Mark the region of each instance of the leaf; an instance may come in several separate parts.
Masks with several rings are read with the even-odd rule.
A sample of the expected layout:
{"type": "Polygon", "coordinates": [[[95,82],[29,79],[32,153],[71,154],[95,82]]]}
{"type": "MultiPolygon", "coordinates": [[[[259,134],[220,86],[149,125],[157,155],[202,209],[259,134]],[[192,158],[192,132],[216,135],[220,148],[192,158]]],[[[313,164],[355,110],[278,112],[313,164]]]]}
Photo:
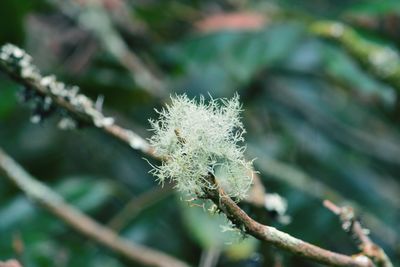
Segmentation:
{"type": "Polygon", "coordinates": [[[247,236],[244,239],[238,229],[232,229],[228,224],[228,222],[225,216],[221,214],[214,214],[200,207],[196,206],[191,207],[182,201],[180,205],[183,217],[184,224],[191,234],[190,236],[204,249],[218,248],[227,253],[228,257],[234,260],[249,258],[256,249],[258,242],[253,237],[247,236]]]}
{"type": "Polygon", "coordinates": [[[260,71],[264,68],[270,66],[277,66],[288,57],[303,33],[303,27],[295,24],[286,23],[273,25],[267,28],[254,32],[238,31],[222,32],[197,36],[169,48],[166,52],[169,59],[177,64],[181,65],[186,72],[187,81],[190,82],[190,86],[182,86],[192,91],[196,90],[213,91],[213,96],[224,96],[237,90],[239,86],[247,83],[260,71]]]}

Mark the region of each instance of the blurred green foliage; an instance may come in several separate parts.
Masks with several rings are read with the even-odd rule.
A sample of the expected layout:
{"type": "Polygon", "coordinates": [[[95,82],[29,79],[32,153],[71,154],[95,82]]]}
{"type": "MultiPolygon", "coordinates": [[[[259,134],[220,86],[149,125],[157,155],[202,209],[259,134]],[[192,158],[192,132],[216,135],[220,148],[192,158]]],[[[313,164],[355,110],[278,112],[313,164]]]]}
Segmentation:
{"type": "MultiPolygon", "coordinates": [[[[169,94],[186,93],[191,97],[209,93],[214,97],[230,97],[238,91],[244,106],[243,118],[247,129],[248,159],[256,158],[255,165],[268,192],[277,192],[287,199],[292,223],[282,226],[261,212],[245,205],[244,209],[259,221],[273,225],[295,236],[332,250],[348,254],[356,253],[357,249],[350,238],[341,229],[337,218],[321,206],[322,199],[331,199],[341,205],[348,203],[355,207],[374,240],[385,249],[395,264],[400,264],[400,141],[398,84],[400,5],[399,1],[295,1],[250,1],[243,0],[205,1],[147,1],[101,0],[95,1],[103,10],[90,27],[102,26],[103,19],[112,22],[110,29],[99,34],[90,30],[80,19],[81,10],[93,8],[84,1],[24,1],[2,0],[0,4],[0,43],[12,42],[26,49],[45,73],[55,74],[67,83],[79,85],[83,93],[95,98],[99,95],[105,95],[105,112],[115,117],[118,122],[148,138],[148,119],[155,116],[154,110],[170,100],[166,97],[156,97],[136,84],[109,44],[104,42],[109,34],[126,44],[158,77],[162,77],[169,94]],[[317,25],[331,27],[327,22],[344,24],[354,38],[337,38],[336,32],[315,30],[317,25]],[[391,56],[378,58],[379,64],[373,68],[369,65],[375,49],[390,52],[391,56]],[[248,21],[261,16],[263,20],[255,26],[244,28],[248,21]],[[217,16],[221,18],[206,26],[199,27],[200,23],[217,16]],[[227,13],[236,13],[237,22],[228,19],[227,13]]],[[[30,124],[30,109],[18,99],[19,86],[0,75],[0,145],[37,178],[54,188],[69,202],[104,224],[109,223],[131,198],[138,196],[158,185],[148,173],[150,168],[139,153],[134,152],[92,128],[61,132],[56,126],[57,119],[51,118],[40,124],[30,124]]],[[[283,256],[283,266],[314,266],[318,265],[275,250],[252,239],[227,247],[231,234],[220,232],[221,219],[210,217],[199,207],[189,207],[179,196],[163,198],[142,210],[124,225],[122,236],[164,251],[182,259],[195,266],[209,249],[222,249],[217,266],[269,266],[276,255],[283,256]]],[[[5,179],[0,179],[0,260],[18,258],[27,266],[133,266],[127,262],[74,232],[60,221],[34,205],[5,179]],[[15,245],[20,242],[24,245],[22,249],[15,245]]]]}

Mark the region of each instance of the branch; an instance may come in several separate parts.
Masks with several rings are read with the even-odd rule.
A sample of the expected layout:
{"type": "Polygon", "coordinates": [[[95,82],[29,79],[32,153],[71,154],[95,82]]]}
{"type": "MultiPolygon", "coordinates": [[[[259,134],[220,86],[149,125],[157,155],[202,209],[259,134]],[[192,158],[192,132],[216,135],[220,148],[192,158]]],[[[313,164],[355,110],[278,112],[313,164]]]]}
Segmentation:
{"type": "Polygon", "coordinates": [[[108,248],[129,260],[148,266],[168,267],[172,266],[181,267],[187,267],[187,264],[162,252],[137,244],[135,244],[118,236],[115,232],[101,225],[86,215],[68,204],[54,191],[30,175],[0,148],[0,171],[32,200],[42,206],[51,213],[83,235],[108,248]]]}
{"type": "Polygon", "coordinates": [[[37,114],[39,122],[42,117],[50,115],[48,113],[58,108],[62,108],[71,116],[75,125],[92,125],[133,148],[140,151],[149,156],[155,157],[152,149],[145,139],[130,130],[122,128],[114,123],[114,119],[109,117],[105,117],[99,108],[96,107],[95,103],[84,95],[79,93],[79,88],[75,86],[68,86],[61,82],[57,81],[54,76],[43,76],[36,67],[32,63],[32,58],[22,50],[12,44],[8,44],[1,47],[0,56],[0,69],[7,74],[14,80],[29,90],[32,90],[37,98],[42,101],[40,106],[36,107],[41,111],[37,114]]]}
{"type": "MultiPolygon", "coordinates": [[[[92,100],[84,95],[79,93],[79,87],[75,86],[68,86],[57,80],[55,76],[43,76],[34,64],[33,66],[31,56],[21,49],[11,44],[6,44],[0,48],[0,69],[15,81],[25,87],[28,91],[32,91],[36,100],[40,104],[34,109],[39,112],[35,121],[39,121],[56,110],[60,109],[67,112],[69,117],[61,120],[59,126],[65,127],[71,125],[88,125],[93,126],[134,149],[140,151],[146,155],[161,161],[155,154],[149,143],[143,138],[131,130],[122,127],[115,123],[113,118],[105,116],[92,100]]],[[[267,195],[259,177],[255,175],[254,179],[255,183],[247,201],[259,207],[261,206],[268,209],[265,204],[267,195]]],[[[28,95],[32,94],[28,92],[28,95]]]]}
{"type": "Polygon", "coordinates": [[[298,191],[302,192],[321,201],[328,196],[337,202],[346,202],[357,210],[363,210],[363,217],[367,224],[374,229],[374,231],[377,235],[381,236],[383,240],[393,247],[396,247],[399,239],[396,231],[384,221],[380,218],[372,213],[366,211],[356,202],[349,200],[339,192],[333,189],[299,169],[293,166],[283,162],[280,162],[266,156],[254,147],[249,146],[250,152],[257,157],[257,161],[255,163],[258,170],[272,178],[286,183],[298,191]]]}
{"type": "Polygon", "coordinates": [[[331,211],[339,217],[342,223],[342,227],[345,231],[351,235],[357,244],[362,253],[368,257],[376,263],[380,267],[393,267],[393,265],[388,257],[381,247],[377,245],[369,238],[368,234],[369,230],[363,228],[360,222],[356,217],[354,211],[351,207],[339,207],[330,201],[326,199],[323,203],[325,207],[331,211]]]}
{"type": "MultiPolygon", "coordinates": [[[[44,103],[49,102],[56,107],[60,107],[67,111],[76,120],[80,123],[92,125],[102,130],[115,138],[152,157],[156,158],[153,150],[147,142],[147,141],[131,131],[123,128],[115,124],[113,119],[105,117],[92,101],[85,96],[78,93],[77,87],[69,88],[62,83],[57,81],[54,76],[43,77],[37,69],[31,63],[32,58],[22,50],[12,45],[6,45],[1,49],[0,56],[0,68],[16,81],[33,90],[42,98],[44,103]],[[45,100],[50,97],[50,101],[45,100]]],[[[368,258],[361,256],[354,258],[323,249],[293,237],[272,227],[266,226],[259,223],[250,218],[245,212],[238,207],[236,203],[217,187],[215,190],[209,190],[207,193],[209,197],[230,220],[241,229],[259,239],[265,241],[285,250],[312,260],[334,266],[373,267],[371,262],[368,258]]],[[[70,223],[70,218],[67,216],[66,220],[70,223]]],[[[58,211],[48,207],[54,212],[58,211]]],[[[55,213],[61,217],[63,214],[55,213]]],[[[92,220],[90,224],[96,224],[92,220]]],[[[95,238],[102,238],[101,235],[95,238]]]]}
{"type": "Polygon", "coordinates": [[[247,233],[261,240],[269,243],[294,254],[314,261],[332,266],[370,267],[374,266],[372,262],[364,255],[353,257],[329,251],[296,238],[273,227],[263,225],[255,221],[246,214],[219,186],[213,176],[206,177],[214,185],[213,189],[204,189],[207,196],[227,217],[235,226],[247,233]]]}

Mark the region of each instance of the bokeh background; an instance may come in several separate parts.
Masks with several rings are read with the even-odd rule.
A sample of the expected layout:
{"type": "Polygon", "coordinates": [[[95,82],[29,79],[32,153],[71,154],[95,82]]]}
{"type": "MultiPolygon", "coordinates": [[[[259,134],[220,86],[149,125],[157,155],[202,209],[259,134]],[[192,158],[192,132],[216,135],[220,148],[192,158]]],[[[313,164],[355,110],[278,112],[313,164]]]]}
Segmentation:
{"type": "MultiPolygon", "coordinates": [[[[192,97],[209,94],[215,97],[231,97],[236,91],[240,95],[244,110],[243,120],[247,129],[247,155],[254,163],[268,192],[277,192],[287,200],[290,224],[281,224],[272,216],[266,216],[244,204],[246,211],[259,221],[270,224],[297,237],[338,252],[350,254],[359,252],[352,239],[341,228],[337,217],[322,206],[323,199],[329,199],[340,205],[352,205],[374,240],[384,248],[395,264],[400,264],[400,108],[398,95],[400,88],[400,63],[398,54],[400,42],[400,1],[376,1],[293,0],[277,1],[225,0],[221,1],[135,0],[36,0],[27,1],[1,0],[0,5],[0,44],[13,43],[27,50],[44,74],[56,74],[61,81],[81,87],[81,92],[93,98],[103,95],[105,113],[116,118],[118,123],[134,130],[146,138],[150,136],[148,119],[157,117],[154,110],[168,102],[170,94],[185,93],[192,97]],[[140,58],[139,71],[133,62],[140,58]],[[146,72],[152,73],[148,80],[146,72]]],[[[196,266],[320,266],[270,247],[251,238],[241,241],[227,232],[220,232],[223,219],[207,215],[201,208],[191,207],[168,187],[161,189],[148,172],[150,167],[141,155],[95,129],[86,128],[72,131],[63,131],[57,128],[57,114],[37,124],[31,123],[32,109],[20,100],[20,87],[5,76],[0,75],[0,145],[32,174],[64,196],[68,202],[89,214],[98,221],[116,229],[126,238],[164,251],[196,266]],[[208,256],[216,259],[215,265],[203,263],[208,256]]],[[[64,266],[136,266],[81,236],[54,217],[35,205],[4,177],[0,177],[0,237],[0,260],[17,258],[27,267],[64,266]]]]}

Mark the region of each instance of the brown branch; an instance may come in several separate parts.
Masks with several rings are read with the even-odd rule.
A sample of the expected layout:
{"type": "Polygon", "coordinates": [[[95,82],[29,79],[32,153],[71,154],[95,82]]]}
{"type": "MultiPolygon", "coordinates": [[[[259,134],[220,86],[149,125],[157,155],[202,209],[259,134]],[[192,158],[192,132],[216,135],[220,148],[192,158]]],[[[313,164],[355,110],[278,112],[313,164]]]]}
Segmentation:
{"type": "Polygon", "coordinates": [[[37,180],[28,173],[11,158],[0,148],[0,171],[21,190],[35,202],[39,204],[58,218],[83,235],[106,247],[129,260],[149,266],[168,267],[172,266],[181,267],[187,267],[187,264],[162,252],[137,244],[131,242],[120,237],[114,232],[108,228],[101,225],[83,213],[68,204],[55,192],[44,184],[37,180]]]}
{"type": "Polygon", "coordinates": [[[382,239],[392,247],[396,247],[399,239],[397,232],[382,219],[371,213],[366,211],[357,203],[346,198],[339,192],[331,188],[318,180],[292,165],[267,157],[256,148],[250,146],[249,148],[251,153],[257,157],[256,166],[262,173],[267,175],[271,178],[284,182],[296,190],[318,199],[322,201],[327,196],[337,202],[345,202],[357,210],[363,210],[363,218],[370,227],[374,229],[374,233],[382,237],[382,239]]]}
{"type": "Polygon", "coordinates": [[[314,261],[332,266],[370,267],[374,266],[372,262],[367,258],[361,256],[353,257],[329,251],[316,246],[296,238],[273,227],[263,225],[255,221],[246,214],[218,185],[214,177],[210,176],[208,178],[210,182],[214,184],[216,189],[204,189],[207,197],[215,203],[218,207],[237,228],[263,241],[265,241],[278,247],[294,254],[314,261]]]}
{"type": "Polygon", "coordinates": [[[346,232],[350,234],[355,241],[363,255],[368,257],[380,267],[393,267],[393,265],[388,257],[382,248],[377,245],[372,241],[368,235],[369,230],[363,228],[360,222],[355,215],[354,210],[350,207],[347,206],[343,207],[339,207],[329,200],[325,200],[323,203],[325,207],[331,211],[339,217],[342,223],[342,227],[346,232]]]}
{"type": "MultiPolygon", "coordinates": [[[[70,90],[62,83],[57,81],[51,76],[43,77],[37,69],[31,63],[31,58],[23,50],[11,45],[5,45],[0,52],[0,68],[16,81],[33,90],[43,98],[49,97],[56,106],[64,109],[77,120],[81,123],[92,125],[102,130],[112,136],[138,150],[154,158],[157,158],[154,152],[145,139],[131,131],[123,128],[115,124],[113,119],[105,117],[95,106],[92,101],[85,96],[78,93],[75,89],[70,90]]],[[[265,241],[285,250],[300,256],[322,263],[337,266],[370,267],[373,266],[372,262],[367,258],[358,257],[354,258],[323,249],[293,237],[272,227],[263,225],[253,220],[231,199],[220,189],[216,190],[207,190],[207,195],[234,224],[247,233],[261,240],[265,241]]],[[[104,237],[95,235],[90,229],[82,229],[78,227],[76,228],[92,236],[104,242],[110,242],[110,232],[104,237]]],[[[59,214],[50,207],[47,207],[59,216],[63,216],[63,213],[59,214]]],[[[71,218],[67,217],[64,219],[70,222],[71,218]]],[[[92,224],[97,224],[93,220],[92,224]]],[[[115,233],[111,232],[116,237],[115,233]]]]}

